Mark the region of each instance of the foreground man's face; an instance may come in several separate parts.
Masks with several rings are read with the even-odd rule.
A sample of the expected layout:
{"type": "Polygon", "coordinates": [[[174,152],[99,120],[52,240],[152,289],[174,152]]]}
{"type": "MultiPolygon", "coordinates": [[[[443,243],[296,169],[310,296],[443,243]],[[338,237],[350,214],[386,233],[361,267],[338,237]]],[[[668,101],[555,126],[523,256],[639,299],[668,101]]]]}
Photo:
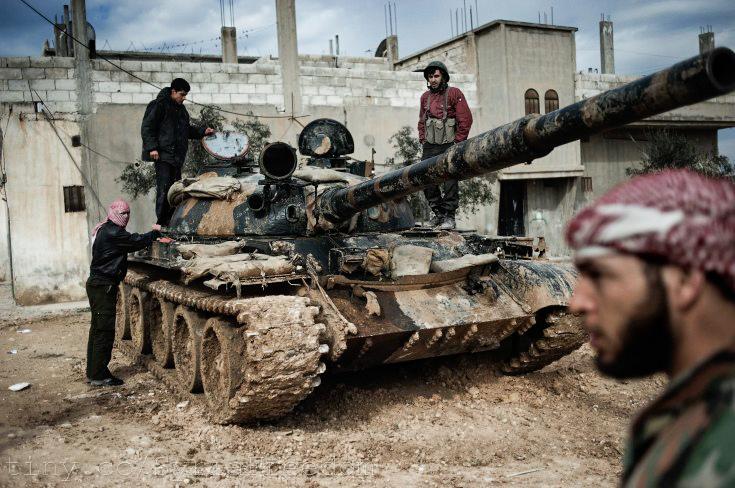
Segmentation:
{"type": "Polygon", "coordinates": [[[569,306],[572,312],[584,314],[585,327],[590,335],[590,344],[597,353],[597,365],[602,372],[619,378],[642,376],[668,368],[671,354],[671,336],[666,295],[659,269],[652,267],[647,267],[643,261],[633,256],[613,255],[577,261],[580,276],[569,306]]]}

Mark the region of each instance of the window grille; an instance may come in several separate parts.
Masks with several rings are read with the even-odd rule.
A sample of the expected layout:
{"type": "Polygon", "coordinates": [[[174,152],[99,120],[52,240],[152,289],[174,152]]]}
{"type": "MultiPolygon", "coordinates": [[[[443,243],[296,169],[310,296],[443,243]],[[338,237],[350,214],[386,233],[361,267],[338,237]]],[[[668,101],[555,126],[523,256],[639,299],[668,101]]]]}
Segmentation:
{"type": "Polygon", "coordinates": [[[545,113],[549,113],[558,109],[559,107],[559,102],[558,95],[556,91],[551,89],[546,91],[545,96],[545,113]]]}
{"type": "Polygon", "coordinates": [[[525,93],[525,115],[534,114],[540,114],[539,107],[539,96],[537,91],[533,89],[528,89],[525,93]]]}
{"type": "Polygon", "coordinates": [[[83,186],[63,186],[64,199],[65,213],[84,211],[86,207],[85,206],[84,191],[83,186]]]}

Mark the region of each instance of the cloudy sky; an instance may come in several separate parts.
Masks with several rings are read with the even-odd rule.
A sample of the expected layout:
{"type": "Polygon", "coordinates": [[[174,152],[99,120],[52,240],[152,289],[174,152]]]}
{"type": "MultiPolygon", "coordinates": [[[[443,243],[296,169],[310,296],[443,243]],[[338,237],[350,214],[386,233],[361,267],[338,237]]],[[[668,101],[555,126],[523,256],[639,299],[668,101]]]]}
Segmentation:
{"type": "MultiPolygon", "coordinates": [[[[602,13],[609,15],[614,24],[616,72],[623,74],[646,74],[698,53],[698,35],[702,26],[711,26],[717,45],[735,48],[735,8],[732,0],[589,0],[584,2],[568,0],[547,1],[527,0],[393,0],[397,13],[397,30],[400,54],[404,56],[452,36],[450,14],[466,5],[468,28],[470,7],[475,25],[497,19],[537,22],[540,16],[551,22],[551,9],[555,24],[577,27],[576,40],[578,69],[599,68],[598,22],[602,13]]],[[[98,49],[125,50],[129,49],[173,52],[220,53],[218,37],[221,24],[220,0],[87,0],[87,14],[96,31],[98,49]]],[[[309,54],[325,54],[329,52],[329,39],[339,34],[340,54],[354,56],[371,56],[386,33],[385,0],[296,0],[299,52],[309,54]]],[[[53,40],[52,28],[19,0],[0,0],[0,56],[39,55],[44,39],[53,40]]],[[[277,55],[275,0],[231,0],[234,4],[234,24],[238,30],[239,55],[277,55]]],[[[49,17],[61,16],[64,2],[51,0],[26,0],[49,17]]],[[[720,131],[720,151],[735,161],[735,129],[720,131]]],[[[230,25],[229,0],[225,0],[226,24],[230,25]]]]}

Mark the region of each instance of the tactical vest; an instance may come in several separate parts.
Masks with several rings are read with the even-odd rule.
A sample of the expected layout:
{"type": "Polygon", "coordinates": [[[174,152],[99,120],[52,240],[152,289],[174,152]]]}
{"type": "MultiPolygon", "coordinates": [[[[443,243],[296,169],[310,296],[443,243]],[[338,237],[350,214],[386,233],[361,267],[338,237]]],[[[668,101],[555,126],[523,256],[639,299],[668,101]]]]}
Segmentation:
{"type": "Polygon", "coordinates": [[[430,109],[430,95],[427,96],[426,105],[424,113],[425,125],[425,139],[427,143],[434,144],[442,144],[453,143],[456,135],[456,118],[448,118],[448,113],[447,109],[448,101],[448,95],[449,87],[445,91],[443,102],[443,111],[441,119],[429,117],[430,109]]]}

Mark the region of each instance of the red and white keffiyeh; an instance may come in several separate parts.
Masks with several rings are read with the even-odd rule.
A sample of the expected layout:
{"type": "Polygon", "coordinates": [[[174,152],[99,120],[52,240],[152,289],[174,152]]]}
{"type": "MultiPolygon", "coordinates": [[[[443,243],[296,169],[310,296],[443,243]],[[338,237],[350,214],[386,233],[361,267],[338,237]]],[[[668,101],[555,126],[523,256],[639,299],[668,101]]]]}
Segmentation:
{"type": "Polygon", "coordinates": [[[123,228],[124,228],[128,225],[130,208],[128,203],[122,199],[117,199],[108,206],[107,219],[97,224],[93,230],[92,236],[95,237],[99,229],[105,222],[110,221],[123,228]]]}
{"type": "Polygon", "coordinates": [[[687,170],[670,170],[634,178],[616,187],[574,217],[567,227],[566,238],[579,260],[617,252],[659,257],[671,263],[721,275],[735,290],[735,183],[729,180],[709,178],[687,170]]]}

